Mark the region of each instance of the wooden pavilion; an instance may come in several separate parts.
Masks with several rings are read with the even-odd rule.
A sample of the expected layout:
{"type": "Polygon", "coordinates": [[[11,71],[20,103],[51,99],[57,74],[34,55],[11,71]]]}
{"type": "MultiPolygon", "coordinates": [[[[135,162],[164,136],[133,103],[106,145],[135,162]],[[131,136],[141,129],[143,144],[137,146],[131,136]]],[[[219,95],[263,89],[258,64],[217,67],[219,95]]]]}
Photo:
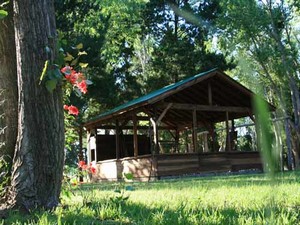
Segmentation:
{"type": "Polygon", "coordinates": [[[97,174],[92,176],[94,181],[121,179],[123,173],[132,173],[136,180],[146,180],[169,176],[208,172],[235,171],[246,169],[262,169],[262,165],[259,152],[255,151],[246,152],[236,151],[234,144],[235,135],[234,120],[239,118],[248,117],[253,118],[252,100],[254,93],[218,69],[212,69],[155,91],[149,94],[133,100],[100,115],[88,121],[84,125],[87,131],[87,154],[89,162],[96,161],[97,169],[97,174]],[[226,150],[221,153],[215,144],[215,124],[224,121],[226,125],[226,150]],[[171,136],[171,141],[165,141],[161,136],[171,136]],[[180,140],[185,140],[185,146],[180,145],[180,140]],[[198,144],[201,135],[202,141],[201,148],[198,144]],[[167,142],[169,147],[165,147],[167,142]]]}

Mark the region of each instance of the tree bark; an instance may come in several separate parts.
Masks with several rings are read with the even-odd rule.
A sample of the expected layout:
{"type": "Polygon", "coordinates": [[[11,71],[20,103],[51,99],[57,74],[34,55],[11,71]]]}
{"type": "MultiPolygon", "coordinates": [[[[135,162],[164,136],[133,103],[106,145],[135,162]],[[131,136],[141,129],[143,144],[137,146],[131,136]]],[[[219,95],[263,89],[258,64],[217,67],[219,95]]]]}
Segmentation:
{"type": "MultiPolygon", "coordinates": [[[[6,9],[9,15],[2,20],[0,20],[0,85],[0,151],[0,157],[5,155],[6,160],[11,162],[13,157],[17,136],[17,112],[18,114],[17,105],[18,98],[17,81],[16,61],[15,46],[13,23],[13,5],[11,0],[5,9],[6,9]]],[[[0,4],[4,2],[0,0],[0,4]]]]}
{"type": "Polygon", "coordinates": [[[56,30],[53,1],[47,0],[35,0],[31,1],[23,0],[14,0],[14,11],[15,33],[17,64],[18,90],[18,135],[13,163],[12,179],[8,202],[12,207],[28,210],[36,208],[53,209],[59,202],[59,196],[61,188],[64,154],[64,127],[62,94],[61,87],[58,87],[51,93],[46,89],[44,84],[39,85],[39,81],[46,59],[53,63],[55,55],[56,41],[56,30]]]}

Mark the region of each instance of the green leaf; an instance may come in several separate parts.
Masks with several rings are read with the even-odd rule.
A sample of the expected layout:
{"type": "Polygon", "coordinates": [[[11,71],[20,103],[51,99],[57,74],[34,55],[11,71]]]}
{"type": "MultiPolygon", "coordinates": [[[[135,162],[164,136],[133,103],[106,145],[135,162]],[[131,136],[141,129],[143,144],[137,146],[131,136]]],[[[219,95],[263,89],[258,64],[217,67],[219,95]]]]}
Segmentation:
{"type": "Polygon", "coordinates": [[[75,66],[78,62],[78,58],[74,59],[71,63],[71,66],[75,66]]]}
{"type": "Polygon", "coordinates": [[[87,85],[90,85],[94,83],[92,81],[87,79],[86,82],[87,85]]]}
{"type": "Polygon", "coordinates": [[[130,185],[131,186],[126,186],[125,189],[127,191],[134,191],[134,187],[130,185]]]}
{"type": "Polygon", "coordinates": [[[8,14],[8,12],[4,10],[0,10],[0,19],[1,19],[5,18],[8,14]]]}
{"type": "Polygon", "coordinates": [[[87,55],[87,52],[85,51],[80,51],[78,54],[78,56],[83,55],[87,55]]]}
{"type": "Polygon", "coordinates": [[[121,193],[121,190],[119,189],[115,189],[114,192],[119,193],[121,193]]]}
{"type": "Polygon", "coordinates": [[[125,173],[123,174],[126,179],[131,180],[133,179],[133,174],[131,173],[125,173]]]}
{"type": "Polygon", "coordinates": [[[81,43],[79,44],[75,47],[79,50],[83,48],[83,44],[81,43]]]}
{"type": "Polygon", "coordinates": [[[82,96],[82,92],[76,87],[73,88],[75,89],[73,89],[75,93],[78,97],[81,97],[82,96]]]}
{"type": "Polygon", "coordinates": [[[49,62],[49,60],[46,60],[44,66],[41,76],[40,75],[40,80],[39,85],[40,85],[45,76],[45,74],[46,74],[49,62]]]}
{"type": "Polygon", "coordinates": [[[55,64],[60,65],[59,67],[61,67],[61,65],[64,65],[65,63],[64,57],[65,57],[63,53],[64,52],[59,52],[59,53],[55,59],[55,64]]]}
{"type": "Polygon", "coordinates": [[[47,81],[46,81],[45,85],[47,89],[50,93],[52,93],[54,89],[55,89],[57,84],[57,80],[56,79],[52,79],[47,81]]]}
{"type": "Polygon", "coordinates": [[[72,55],[67,52],[67,56],[63,59],[66,61],[72,61],[74,58],[72,55]]]}
{"type": "Polygon", "coordinates": [[[271,117],[268,106],[267,102],[263,100],[264,99],[258,96],[257,96],[254,98],[255,112],[257,122],[256,122],[258,130],[258,137],[261,153],[262,151],[263,160],[264,158],[265,169],[270,172],[271,176],[273,175],[276,169],[276,163],[277,165],[276,159],[273,155],[273,150],[272,146],[273,140],[271,128],[272,127],[271,120],[270,122],[271,117]]]}
{"type": "Polygon", "coordinates": [[[88,65],[88,63],[79,63],[79,66],[82,68],[86,68],[88,65]]]}
{"type": "Polygon", "coordinates": [[[53,70],[53,74],[55,78],[60,79],[62,78],[62,74],[58,68],[57,68],[53,70]]]}

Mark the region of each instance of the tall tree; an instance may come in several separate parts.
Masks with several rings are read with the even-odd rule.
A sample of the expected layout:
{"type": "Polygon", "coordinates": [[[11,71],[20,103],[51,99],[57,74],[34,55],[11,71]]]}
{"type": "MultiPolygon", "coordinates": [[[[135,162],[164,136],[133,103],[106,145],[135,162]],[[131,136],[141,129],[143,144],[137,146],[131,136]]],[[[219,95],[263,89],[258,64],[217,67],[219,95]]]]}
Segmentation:
{"type": "MultiPolygon", "coordinates": [[[[18,96],[17,89],[17,77],[15,45],[14,37],[13,20],[13,6],[12,1],[10,1],[3,7],[8,13],[8,15],[0,21],[0,80],[1,78],[0,87],[0,100],[3,104],[0,104],[0,156],[8,156],[6,160],[12,161],[13,156],[17,137],[17,121],[18,123],[17,114],[17,100],[18,96]]],[[[4,3],[5,1],[0,1],[0,5],[4,3]]]]}
{"type": "Polygon", "coordinates": [[[186,0],[150,0],[144,12],[144,30],[146,38],[151,38],[154,40],[153,51],[149,62],[151,65],[148,69],[148,74],[145,78],[144,82],[148,87],[148,91],[152,89],[156,89],[162,86],[196,74],[202,71],[217,67],[224,70],[231,68],[233,65],[226,63],[224,55],[212,52],[207,48],[207,43],[209,39],[209,31],[206,24],[215,18],[213,13],[206,13],[218,11],[218,5],[208,0],[202,1],[202,3],[186,0]],[[201,24],[197,21],[199,20],[205,21],[201,24]]]}
{"type": "Polygon", "coordinates": [[[18,92],[18,135],[13,162],[13,168],[11,186],[7,196],[7,205],[27,210],[38,208],[50,209],[58,205],[61,185],[64,155],[64,135],[63,114],[62,91],[59,85],[51,94],[39,81],[47,60],[51,66],[54,62],[56,54],[56,40],[57,36],[55,22],[55,18],[53,1],[45,0],[36,0],[32,1],[20,0],[14,0],[14,20],[17,64],[18,92]]]}
{"type": "Polygon", "coordinates": [[[299,58],[300,54],[298,37],[299,33],[293,23],[299,20],[299,5],[298,1],[276,1],[268,0],[264,1],[248,0],[250,1],[235,0],[231,1],[221,0],[222,12],[218,24],[221,29],[220,35],[223,40],[224,48],[231,49],[234,54],[242,56],[242,61],[247,57],[253,66],[252,70],[256,73],[259,80],[264,87],[266,93],[275,94],[275,103],[279,106],[277,112],[287,118],[291,118],[289,125],[293,131],[293,143],[295,158],[298,165],[298,155],[300,140],[300,106],[299,85],[300,63],[299,58]]]}

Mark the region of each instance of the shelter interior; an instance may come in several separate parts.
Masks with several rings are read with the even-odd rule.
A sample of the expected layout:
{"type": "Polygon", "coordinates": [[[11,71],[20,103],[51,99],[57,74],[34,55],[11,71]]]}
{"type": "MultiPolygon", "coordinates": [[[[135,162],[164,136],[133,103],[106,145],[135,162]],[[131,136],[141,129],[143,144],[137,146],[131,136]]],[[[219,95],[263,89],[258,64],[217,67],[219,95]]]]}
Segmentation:
{"type": "MultiPolygon", "coordinates": [[[[153,156],[158,155],[184,155],[203,154],[204,159],[209,153],[226,152],[234,152],[238,150],[237,141],[237,132],[235,126],[235,120],[241,118],[249,118],[254,121],[252,105],[252,100],[255,94],[218,69],[214,69],[165,87],[149,94],[120,106],[89,121],[84,125],[88,131],[88,155],[89,161],[100,161],[112,159],[120,159],[128,157],[151,156],[153,161],[153,156]],[[225,126],[223,132],[223,144],[217,141],[220,139],[220,131],[218,135],[217,125],[221,123],[225,126]]],[[[261,166],[258,152],[253,164],[261,166]]],[[[185,168],[182,173],[188,172],[185,168]]],[[[157,164],[157,160],[151,163],[157,164]]],[[[173,175],[171,171],[169,175],[173,175]]]]}

